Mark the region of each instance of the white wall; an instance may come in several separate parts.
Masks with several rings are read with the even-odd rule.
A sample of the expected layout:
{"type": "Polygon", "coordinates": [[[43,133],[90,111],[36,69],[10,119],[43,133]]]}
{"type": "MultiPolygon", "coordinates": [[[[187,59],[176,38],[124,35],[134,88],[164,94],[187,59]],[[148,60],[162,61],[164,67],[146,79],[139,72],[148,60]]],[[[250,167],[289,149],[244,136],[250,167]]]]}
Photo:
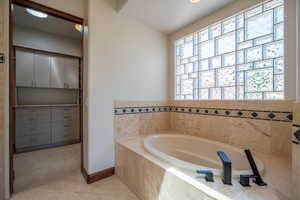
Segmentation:
{"type": "Polygon", "coordinates": [[[89,33],[88,52],[88,96],[85,100],[88,104],[88,139],[84,142],[88,144],[88,162],[86,168],[89,174],[109,168],[114,166],[114,144],[113,121],[113,100],[167,100],[167,37],[161,33],[154,30],[134,20],[116,12],[112,7],[112,1],[108,0],[89,0],[88,13],[89,33]]]}
{"type": "MultiPolygon", "coordinates": [[[[188,34],[199,30],[209,25],[231,16],[238,12],[250,7],[254,5],[262,2],[262,0],[237,0],[232,3],[214,12],[207,16],[200,19],[192,24],[185,27],[169,35],[169,69],[170,73],[169,82],[169,97],[173,100],[175,96],[174,91],[175,80],[174,79],[174,41],[188,34]]],[[[296,98],[296,39],[296,2],[297,0],[285,0],[286,4],[285,9],[285,34],[286,38],[285,43],[285,95],[287,100],[295,100],[296,98]]]]}
{"type": "Polygon", "coordinates": [[[298,46],[297,47],[298,56],[297,57],[297,70],[298,74],[297,83],[297,101],[300,101],[300,1],[298,1],[297,4],[297,29],[298,33],[297,42],[298,46]]]}
{"type": "Polygon", "coordinates": [[[87,2],[86,1],[88,0],[31,0],[33,1],[52,8],[65,12],[69,14],[83,18],[84,18],[85,14],[85,6],[87,2]]]}
{"type": "Polygon", "coordinates": [[[4,86],[3,95],[3,102],[4,106],[3,111],[3,144],[0,146],[4,149],[3,151],[4,155],[2,155],[4,164],[3,168],[4,168],[3,172],[4,184],[4,193],[5,199],[9,199],[10,195],[9,180],[9,58],[9,38],[9,1],[0,1],[1,11],[4,10],[1,14],[3,18],[3,28],[2,26],[3,33],[2,38],[3,36],[3,49],[4,53],[6,56],[6,61],[4,65],[4,78],[3,82],[4,86]]]}
{"type": "Polygon", "coordinates": [[[25,47],[42,50],[59,53],[71,55],[76,56],[81,56],[81,39],[75,39],[55,34],[49,33],[34,29],[17,25],[14,25],[13,30],[14,34],[13,35],[13,41],[14,45],[25,47]]]}

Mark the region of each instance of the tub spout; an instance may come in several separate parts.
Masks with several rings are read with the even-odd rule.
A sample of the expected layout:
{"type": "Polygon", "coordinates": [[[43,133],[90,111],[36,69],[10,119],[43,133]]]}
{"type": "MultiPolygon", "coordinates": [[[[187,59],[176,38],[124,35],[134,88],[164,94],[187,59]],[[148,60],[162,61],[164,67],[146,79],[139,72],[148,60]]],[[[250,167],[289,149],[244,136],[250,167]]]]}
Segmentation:
{"type": "Polygon", "coordinates": [[[221,160],[222,160],[223,166],[223,183],[227,185],[232,185],[232,162],[228,157],[225,152],[218,151],[217,153],[221,160]]]}

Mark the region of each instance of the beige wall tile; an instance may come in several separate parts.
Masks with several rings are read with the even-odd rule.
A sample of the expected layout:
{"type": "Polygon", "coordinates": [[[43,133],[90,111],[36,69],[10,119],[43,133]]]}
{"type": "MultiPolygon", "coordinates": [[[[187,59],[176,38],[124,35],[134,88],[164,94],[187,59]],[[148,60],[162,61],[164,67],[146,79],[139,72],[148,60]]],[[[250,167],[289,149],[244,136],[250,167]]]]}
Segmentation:
{"type": "MultiPolygon", "coordinates": [[[[141,135],[145,136],[167,130],[172,130],[177,133],[192,135],[201,137],[229,144],[244,149],[248,148],[262,153],[291,156],[291,145],[290,140],[291,138],[292,124],[288,122],[284,122],[261,120],[216,116],[169,112],[159,112],[155,113],[151,113],[120,115],[115,115],[115,129],[116,139],[135,137],[141,135]]],[[[276,111],[292,111],[293,105],[291,101],[170,101],[168,105],[166,102],[138,102],[132,101],[128,102],[120,101],[116,101],[115,104],[118,107],[158,106],[182,106],[189,107],[212,108],[240,109],[247,110],[276,111]]]]}
{"type": "Polygon", "coordinates": [[[295,124],[300,124],[300,102],[295,102],[294,105],[293,113],[294,117],[294,119],[293,119],[295,124]]]}

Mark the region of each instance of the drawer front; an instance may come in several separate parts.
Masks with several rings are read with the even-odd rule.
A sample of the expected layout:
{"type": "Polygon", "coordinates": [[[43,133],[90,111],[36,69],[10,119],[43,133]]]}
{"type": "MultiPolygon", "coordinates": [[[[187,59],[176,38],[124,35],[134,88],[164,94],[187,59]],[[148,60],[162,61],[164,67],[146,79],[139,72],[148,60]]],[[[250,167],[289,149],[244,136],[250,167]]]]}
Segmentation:
{"type": "Polygon", "coordinates": [[[51,144],[51,133],[47,133],[49,134],[40,134],[31,136],[31,145],[34,146],[39,146],[44,145],[51,144]]]}
{"type": "Polygon", "coordinates": [[[78,135],[76,130],[74,128],[74,123],[66,121],[65,122],[61,122],[53,123],[52,126],[52,139],[54,143],[62,142],[66,141],[79,139],[79,135],[78,135]]]}
{"type": "Polygon", "coordinates": [[[18,109],[20,110],[16,110],[15,115],[15,119],[17,124],[20,123],[30,123],[36,120],[36,111],[31,109],[18,109]]]}
{"type": "Polygon", "coordinates": [[[16,124],[23,123],[28,123],[39,122],[50,121],[51,119],[51,111],[48,109],[43,109],[38,108],[34,109],[24,109],[16,110],[16,124]]]}
{"type": "Polygon", "coordinates": [[[43,122],[46,121],[50,121],[51,119],[51,110],[49,109],[42,109],[38,110],[36,115],[37,121],[43,122]]]}
{"type": "Polygon", "coordinates": [[[61,109],[53,109],[52,112],[52,121],[56,121],[69,120],[74,120],[74,113],[73,108],[63,108],[61,109]]]}
{"type": "Polygon", "coordinates": [[[51,133],[47,133],[49,134],[30,135],[21,137],[16,137],[15,142],[16,140],[16,147],[17,149],[24,148],[39,146],[44,145],[51,144],[51,133]]]}
{"type": "Polygon", "coordinates": [[[50,134],[51,132],[51,123],[49,122],[37,122],[33,123],[34,122],[30,123],[20,123],[16,124],[16,129],[15,134],[16,132],[16,137],[28,135],[33,135],[46,134],[50,134]]]}
{"type": "Polygon", "coordinates": [[[15,144],[17,149],[22,148],[31,147],[31,136],[25,136],[21,137],[16,137],[15,140],[15,144]]]}

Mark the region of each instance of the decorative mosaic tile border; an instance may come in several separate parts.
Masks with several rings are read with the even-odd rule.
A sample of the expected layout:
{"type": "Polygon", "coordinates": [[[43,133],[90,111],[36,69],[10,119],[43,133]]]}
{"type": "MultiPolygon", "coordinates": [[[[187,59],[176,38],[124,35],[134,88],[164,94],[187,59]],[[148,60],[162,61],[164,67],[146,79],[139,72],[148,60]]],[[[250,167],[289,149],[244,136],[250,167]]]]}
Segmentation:
{"type": "Polygon", "coordinates": [[[296,124],[293,124],[293,130],[292,139],[292,143],[297,144],[299,145],[300,143],[299,139],[296,137],[296,132],[300,131],[300,125],[296,124]]]}
{"type": "Polygon", "coordinates": [[[251,110],[232,109],[218,108],[207,108],[191,107],[169,106],[150,106],[146,107],[125,107],[115,108],[115,115],[138,114],[146,113],[163,112],[171,112],[191,114],[204,115],[216,116],[227,117],[241,118],[261,120],[277,121],[286,122],[292,122],[293,118],[292,112],[271,111],[251,110]]]}
{"type": "Polygon", "coordinates": [[[114,112],[116,116],[117,115],[136,114],[148,113],[165,112],[170,112],[170,106],[148,106],[146,107],[125,107],[115,108],[114,112]]]}

